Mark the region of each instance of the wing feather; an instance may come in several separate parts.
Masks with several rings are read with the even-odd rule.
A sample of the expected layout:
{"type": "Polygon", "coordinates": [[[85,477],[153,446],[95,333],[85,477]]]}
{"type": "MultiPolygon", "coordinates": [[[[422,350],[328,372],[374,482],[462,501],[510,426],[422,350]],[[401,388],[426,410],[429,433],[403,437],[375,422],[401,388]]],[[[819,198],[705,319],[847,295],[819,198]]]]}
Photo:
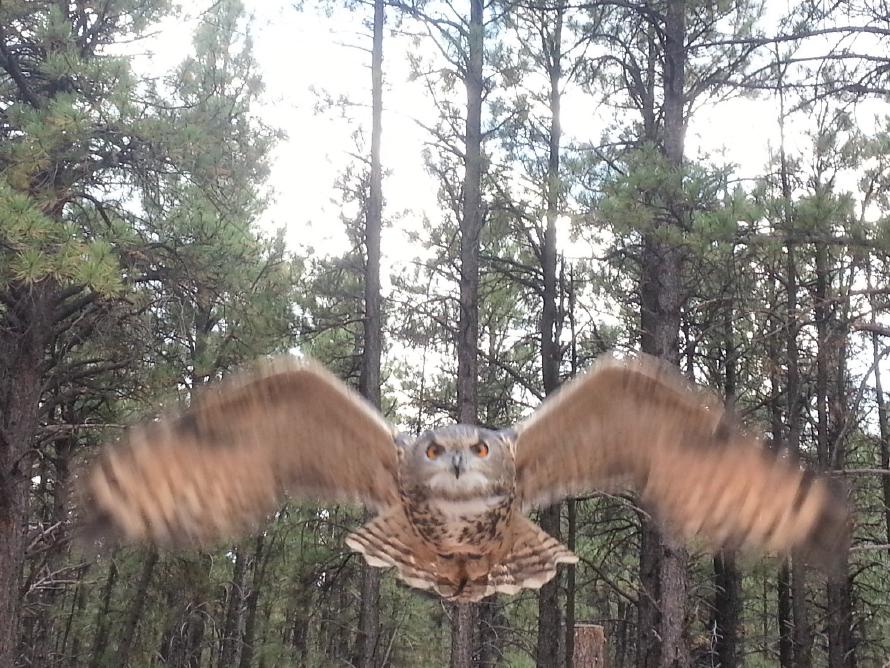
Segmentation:
{"type": "Polygon", "coordinates": [[[240,535],[278,509],[286,496],[330,502],[352,501],[380,510],[397,502],[397,454],[392,430],[379,413],[329,372],[315,363],[286,358],[264,363],[199,395],[187,412],[131,429],[119,444],[107,448],[84,478],[82,496],[96,521],[132,540],[149,540],[163,544],[206,544],[240,535]]]}
{"type": "Polygon", "coordinates": [[[642,503],[668,527],[686,536],[698,534],[714,547],[746,545],[781,552],[797,548],[814,560],[831,559],[849,539],[849,520],[846,503],[827,481],[801,470],[793,459],[778,455],[733,422],[731,415],[712,396],[691,387],[673,366],[643,355],[623,361],[611,357],[598,362],[593,369],[565,386],[517,429],[516,454],[517,492],[524,508],[544,506],[570,495],[621,486],[639,491],[642,503]]]}

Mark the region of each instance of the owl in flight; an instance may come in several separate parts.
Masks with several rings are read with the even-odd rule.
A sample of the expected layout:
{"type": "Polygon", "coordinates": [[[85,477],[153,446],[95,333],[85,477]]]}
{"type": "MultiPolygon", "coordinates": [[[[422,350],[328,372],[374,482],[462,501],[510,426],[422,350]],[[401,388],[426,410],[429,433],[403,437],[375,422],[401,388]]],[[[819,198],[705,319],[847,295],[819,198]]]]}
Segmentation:
{"type": "Polygon", "coordinates": [[[563,386],[523,423],[500,431],[459,424],[428,431],[416,438],[396,433],[378,412],[324,368],[306,361],[279,359],[209,390],[178,416],[132,429],[120,444],[107,449],[83,479],[83,492],[96,524],[125,538],[175,546],[208,545],[248,533],[288,497],[326,502],[360,502],[377,514],[345,540],[374,567],[393,567],[405,583],[460,601],[474,601],[497,592],[510,593],[541,586],[555,575],[557,564],[576,562],[576,556],[526,517],[528,510],[598,489],[631,488],[666,530],[685,537],[700,535],[712,548],[748,546],[778,553],[794,550],[823,562],[846,548],[849,521],[845,504],[825,480],[816,478],[739,428],[719,403],[689,386],[674,367],[642,355],[630,359],[602,358],[590,371],[563,386]]]}

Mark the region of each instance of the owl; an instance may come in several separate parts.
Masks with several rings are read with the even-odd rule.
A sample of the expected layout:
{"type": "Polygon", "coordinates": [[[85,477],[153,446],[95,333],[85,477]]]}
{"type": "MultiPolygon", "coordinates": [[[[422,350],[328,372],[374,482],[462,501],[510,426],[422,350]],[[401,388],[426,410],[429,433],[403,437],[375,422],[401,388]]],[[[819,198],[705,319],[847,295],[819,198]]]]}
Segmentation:
{"type": "Polygon", "coordinates": [[[547,399],[526,421],[499,431],[460,423],[425,432],[417,437],[397,433],[378,412],[319,364],[291,358],[269,361],[204,393],[182,414],[134,428],[81,476],[83,497],[94,524],[127,540],[174,546],[206,546],[249,533],[288,498],[365,504],[376,516],[345,539],[372,567],[391,568],[408,584],[459,601],[475,601],[497,592],[510,594],[540,586],[555,576],[558,563],[574,563],[578,557],[530,520],[526,513],[568,497],[602,489],[636,491],[640,504],[677,537],[699,536],[713,549],[750,547],[777,553],[791,552],[827,562],[848,547],[849,521],[846,505],[826,479],[815,477],[741,428],[718,401],[689,385],[675,368],[643,355],[621,359],[609,355],[547,399]]]}

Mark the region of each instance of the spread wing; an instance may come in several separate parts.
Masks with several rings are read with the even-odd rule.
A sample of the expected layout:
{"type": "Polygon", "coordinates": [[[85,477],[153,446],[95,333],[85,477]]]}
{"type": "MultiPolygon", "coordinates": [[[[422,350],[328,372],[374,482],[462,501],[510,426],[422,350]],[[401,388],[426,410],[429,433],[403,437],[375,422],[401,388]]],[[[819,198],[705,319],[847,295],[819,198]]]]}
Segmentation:
{"type": "Polygon", "coordinates": [[[713,547],[739,547],[745,545],[782,553],[796,547],[813,560],[830,559],[848,541],[849,521],[846,504],[826,481],[800,469],[794,462],[765,448],[759,440],[741,430],[717,401],[690,387],[676,369],[647,355],[624,361],[611,358],[598,362],[590,372],[567,384],[517,429],[516,454],[517,491],[524,507],[547,505],[564,497],[620,484],[637,490],[644,505],[669,528],[686,536],[699,534],[713,547]]]}
{"type": "Polygon", "coordinates": [[[184,414],[131,429],[120,443],[106,449],[82,481],[82,497],[99,528],[116,530],[129,540],[149,540],[162,544],[206,544],[240,535],[278,509],[286,495],[329,502],[356,501],[378,510],[397,502],[397,453],[391,429],[378,412],[321,366],[289,358],[269,362],[203,393],[184,414]]]}

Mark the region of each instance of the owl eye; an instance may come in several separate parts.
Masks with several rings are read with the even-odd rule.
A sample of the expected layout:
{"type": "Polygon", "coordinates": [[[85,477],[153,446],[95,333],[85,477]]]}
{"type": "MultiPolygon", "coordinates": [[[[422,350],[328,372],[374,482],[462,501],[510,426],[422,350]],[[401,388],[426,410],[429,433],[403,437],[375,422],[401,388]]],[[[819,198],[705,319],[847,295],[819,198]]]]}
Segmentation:
{"type": "Polygon", "coordinates": [[[471,451],[476,455],[483,458],[488,456],[489,452],[489,448],[487,444],[483,442],[479,442],[471,446],[471,451]]]}
{"type": "Polygon", "coordinates": [[[438,457],[444,452],[444,448],[440,444],[433,443],[428,446],[426,450],[426,455],[429,460],[434,460],[438,457]]]}

